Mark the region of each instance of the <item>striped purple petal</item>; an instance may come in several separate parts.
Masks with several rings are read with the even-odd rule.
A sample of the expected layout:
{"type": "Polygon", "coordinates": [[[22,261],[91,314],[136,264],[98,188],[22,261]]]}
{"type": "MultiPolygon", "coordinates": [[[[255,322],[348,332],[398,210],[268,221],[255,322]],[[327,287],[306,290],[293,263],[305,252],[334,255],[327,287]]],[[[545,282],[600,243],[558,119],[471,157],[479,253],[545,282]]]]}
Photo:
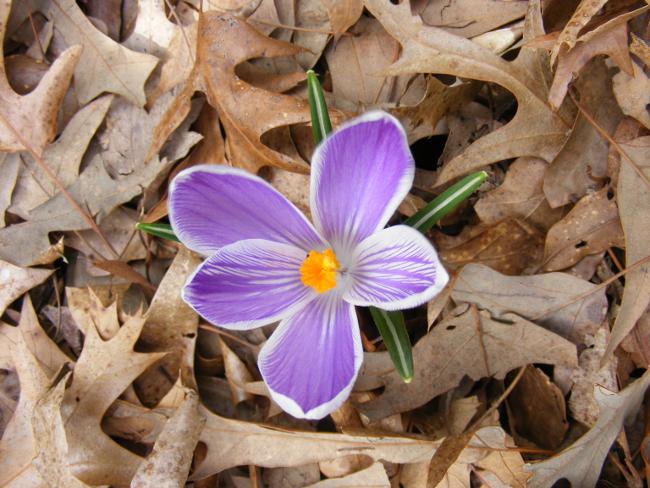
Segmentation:
{"type": "Polygon", "coordinates": [[[421,233],[410,227],[399,225],[382,230],[362,241],[353,253],[348,270],[350,285],[344,296],[345,300],[355,305],[364,306],[376,306],[390,311],[415,307],[431,299],[443,289],[449,280],[448,274],[441,264],[435,251],[431,244],[421,233]]]}
{"type": "Polygon", "coordinates": [[[347,254],[361,241],[386,225],[389,219],[408,192],[412,184],[414,173],[414,164],[404,131],[398,121],[387,113],[374,111],[352,120],[331,134],[315,151],[312,162],[311,193],[311,207],[314,223],[325,239],[332,244],[337,255],[347,254]]]}
{"type": "Polygon", "coordinates": [[[244,171],[232,167],[216,165],[199,165],[183,171],[172,181],[169,197],[169,212],[172,228],[183,244],[207,257],[223,246],[245,239],[260,239],[291,244],[305,250],[323,248],[322,240],[309,222],[299,210],[265,181],[244,171]]]}
{"type": "Polygon", "coordinates": [[[258,360],[259,368],[275,402],[285,411],[297,418],[320,419],[338,408],[347,398],[352,388],[362,361],[363,354],[356,315],[353,306],[341,300],[337,293],[327,293],[319,296],[304,308],[282,322],[261,350],[258,360]]]}
{"type": "Polygon", "coordinates": [[[302,308],[317,295],[312,289],[302,284],[299,269],[305,257],[304,251],[291,245],[261,240],[245,240],[222,248],[204,262],[187,282],[182,293],[183,299],[198,313],[212,324],[231,329],[248,329],[265,325],[289,316],[302,308]]]}

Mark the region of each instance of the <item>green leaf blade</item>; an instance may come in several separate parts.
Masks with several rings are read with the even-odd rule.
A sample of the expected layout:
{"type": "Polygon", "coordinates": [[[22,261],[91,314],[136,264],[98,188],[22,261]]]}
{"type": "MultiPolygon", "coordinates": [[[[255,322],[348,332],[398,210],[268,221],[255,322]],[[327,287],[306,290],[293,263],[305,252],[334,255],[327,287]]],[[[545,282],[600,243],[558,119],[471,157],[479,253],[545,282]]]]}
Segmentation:
{"type": "Polygon", "coordinates": [[[319,144],[328,134],[332,132],[332,127],[322,89],[314,70],[307,70],[307,77],[308,96],[311,115],[312,131],[315,142],[319,144]]]}
{"type": "Polygon", "coordinates": [[[404,318],[402,312],[388,311],[373,307],[369,307],[370,312],[386,347],[398,373],[405,383],[411,383],[414,374],[412,350],[410,339],[406,330],[404,318]]]}
{"type": "Polygon", "coordinates": [[[136,224],[136,229],[145,232],[154,236],[166,239],[177,242],[181,242],[180,241],[173,231],[169,224],[157,223],[140,223],[142,222],[136,224]]]}
{"type": "Polygon", "coordinates": [[[450,187],[403,223],[424,233],[431,229],[436,223],[451,212],[461,203],[479,188],[486,178],[487,174],[484,170],[470,175],[462,179],[450,187]]]}

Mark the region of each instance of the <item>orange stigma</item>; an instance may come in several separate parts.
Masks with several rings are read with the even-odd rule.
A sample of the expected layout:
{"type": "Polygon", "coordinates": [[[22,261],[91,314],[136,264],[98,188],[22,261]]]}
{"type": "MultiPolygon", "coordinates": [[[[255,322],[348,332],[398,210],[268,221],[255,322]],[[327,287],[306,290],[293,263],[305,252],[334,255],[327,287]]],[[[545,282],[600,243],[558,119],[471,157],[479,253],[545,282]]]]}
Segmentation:
{"type": "Polygon", "coordinates": [[[328,248],[322,252],[313,250],[309,252],[307,257],[302,264],[300,268],[301,280],[304,285],[310,286],[319,293],[323,293],[335,287],[336,283],[336,272],[340,266],[332,250],[328,248]]]}

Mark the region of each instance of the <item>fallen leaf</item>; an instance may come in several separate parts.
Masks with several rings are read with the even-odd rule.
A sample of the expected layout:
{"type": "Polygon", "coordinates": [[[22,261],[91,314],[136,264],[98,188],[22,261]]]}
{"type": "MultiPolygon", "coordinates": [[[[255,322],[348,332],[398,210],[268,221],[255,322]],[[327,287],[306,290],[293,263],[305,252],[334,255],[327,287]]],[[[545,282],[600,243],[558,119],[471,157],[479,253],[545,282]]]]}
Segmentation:
{"type": "Polygon", "coordinates": [[[647,371],[644,375],[619,393],[613,393],[599,386],[594,386],[594,394],[599,407],[599,415],[597,423],[583,436],[559,454],[545,461],[526,466],[534,475],[529,481],[528,486],[532,488],[545,488],[551,486],[558,480],[563,478],[571,482],[571,486],[582,487],[588,487],[595,486],[603,464],[612,444],[619,434],[627,417],[636,414],[650,381],[650,371],[647,371]]]}
{"type": "Polygon", "coordinates": [[[470,38],[484,33],[524,17],[527,9],[527,2],[519,0],[512,1],[494,0],[464,0],[448,3],[438,0],[427,2],[425,9],[419,12],[425,25],[437,27],[455,35],[470,38]]]}
{"type": "MultiPolygon", "coordinates": [[[[412,16],[409,4],[405,2],[395,6],[379,0],[368,0],[365,5],[390,34],[399,41],[403,49],[400,59],[388,70],[390,74],[434,72],[497,83],[513,93],[517,99],[518,109],[513,119],[503,127],[479,139],[445,166],[439,176],[438,184],[442,184],[493,162],[521,156],[535,156],[550,161],[555,157],[566,137],[567,126],[545,103],[547,93],[544,82],[547,65],[538,52],[533,54],[530,49],[523,48],[516,62],[510,63],[500,58],[486,48],[438,28],[425,26],[419,18],[412,16]]],[[[524,39],[541,34],[541,21],[538,2],[529,2],[524,39]]]]}
{"type": "Polygon", "coordinates": [[[569,427],[566,414],[566,408],[564,396],[558,387],[539,369],[532,366],[527,366],[524,374],[511,393],[507,400],[516,431],[527,439],[546,449],[553,450],[557,449],[561,444],[569,427]]]}
{"type": "Polygon", "coordinates": [[[65,387],[71,373],[67,373],[60,381],[41,398],[36,403],[32,416],[32,428],[35,445],[36,455],[33,462],[43,480],[46,480],[47,486],[59,486],[69,488],[81,488],[90,487],[71,474],[67,459],[68,443],[60,410],[64,395],[65,387]]]}
{"type": "Polygon", "coordinates": [[[199,42],[197,52],[197,65],[202,77],[209,103],[217,109],[226,135],[226,151],[231,164],[247,169],[255,174],[263,166],[270,165],[293,171],[307,173],[307,165],[302,159],[297,160],[270,148],[262,143],[261,136],[273,128],[308,122],[310,117],[307,102],[292,96],[270,92],[250,85],[239,78],[235,71],[236,65],[256,57],[272,57],[292,55],[299,51],[297,47],[263,36],[246,23],[236,18],[214,12],[206,12],[199,24],[199,42]]]}
{"type": "Polygon", "coordinates": [[[522,221],[514,219],[510,219],[487,228],[475,237],[464,243],[449,249],[440,250],[439,255],[445,264],[453,266],[460,266],[472,262],[485,264],[501,272],[514,275],[536,268],[542,257],[542,239],[538,231],[530,225],[522,221]]]}
{"type": "MultiPolygon", "coordinates": [[[[581,112],[575,121],[573,129],[568,139],[557,156],[550,165],[544,179],[544,194],[553,208],[577,201],[591,190],[596,190],[603,186],[607,173],[607,151],[608,143],[581,112]]],[[[580,95],[580,103],[585,110],[606,133],[612,135],[623,116],[613,95],[611,84],[611,75],[603,60],[597,59],[587,64],[575,85],[580,95]]]]}
{"type": "Polygon", "coordinates": [[[104,341],[92,322],[85,326],[85,340],[82,352],[74,368],[72,382],[66,391],[62,411],[69,446],[67,458],[73,474],[84,482],[92,485],[99,484],[112,484],[125,485],[130,482],[142,459],[110,439],[101,429],[101,420],[107,409],[145,369],[163,357],[165,353],[142,353],[132,350],[144,324],[144,319],[138,315],[128,319],[110,340],[104,341]]]}
{"type": "Polygon", "coordinates": [[[564,339],[512,313],[503,314],[498,320],[492,319],[487,311],[479,312],[474,306],[458,308],[416,344],[413,349],[415,371],[413,381],[406,385],[394,370],[387,353],[367,353],[355,388],[359,390],[374,389],[384,385],[384,391],[377,398],[359,406],[359,410],[372,421],[397,412],[404,412],[422,405],[437,396],[457,386],[463,377],[467,376],[474,380],[492,376],[502,379],[507,372],[526,364],[535,363],[575,365],[577,360],[575,346],[564,339]]]}
{"type": "MultiPolygon", "coordinates": [[[[76,113],[74,117],[70,120],[57,140],[46,148],[43,154],[43,160],[49,169],[58,179],[63,186],[72,185],[78,177],[82,159],[93,136],[104,119],[112,100],[112,96],[104,96],[90,103],[76,113]]],[[[22,162],[19,172],[19,176],[12,199],[12,204],[9,210],[27,221],[30,217],[31,211],[54,196],[58,191],[54,181],[39,164],[26,154],[20,155],[22,162]]]]}
{"type": "Polygon", "coordinates": [[[332,0],[323,0],[322,2],[327,11],[332,31],[338,36],[346,31],[357,22],[363,11],[363,0],[351,0],[343,2],[332,0]]]}
{"type": "Polygon", "coordinates": [[[569,213],[549,230],[546,237],[543,268],[547,271],[552,271],[565,269],[575,264],[583,257],[601,252],[611,247],[624,247],[623,233],[616,203],[608,194],[608,187],[580,199],[569,213]]]}
{"type": "Polygon", "coordinates": [[[495,224],[502,220],[513,218],[521,219],[536,225],[542,229],[547,229],[561,218],[563,211],[551,209],[542,189],[544,178],[549,166],[545,161],[538,158],[521,157],[512,163],[508,169],[504,182],[497,188],[482,195],[474,208],[480,219],[487,224],[495,224]]]}
{"type": "Polygon", "coordinates": [[[166,423],[164,428],[157,439],[152,452],[142,463],[130,484],[130,488],[175,488],[184,486],[187,479],[195,447],[197,443],[205,421],[199,414],[199,401],[198,394],[192,390],[186,388],[185,399],[166,423]]]}
{"type": "Polygon", "coordinates": [[[650,115],[647,108],[650,103],[650,80],[641,67],[636,63],[632,63],[633,71],[633,76],[621,70],[613,78],[613,84],[614,94],[623,113],[634,118],[641,123],[648,129],[650,129],[650,115]]]}
{"type": "Polygon", "coordinates": [[[4,176],[0,182],[0,228],[6,227],[5,212],[11,204],[12,194],[14,190],[20,169],[20,163],[19,156],[15,154],[0,154],[0,172],[4,176]]]}
{"type": "MultiPolygon", "coordinates": [[[[49,232],[60,231],[83,230],[89,228],[89,224],[71,205],[62,193],[58,193],[49,200],[30,212],[28,221],[0,229],[0,259],[4,259],[20,264],[30,264],[46,251],[50,247],[49,232]]],[[[171,162],[156,160],[126,176],[116,179],[110,177],[99,158],[94,158],[75,182],[66,189],[77,202],[84,202],[88,212],[100,219],[111,213],[114,208],[138,195],[155,180],[158,176],[169,168],[171,162]]]]}
{"type": "Polygon", "coordinates": [[[76,94],[81,104],[86,104],[104,92],[119,94],[139,106],[143,106],[145,102],[144,84],[159,60],[153,56],[132,51],[114,41],[95,28],[74,0],[33,0],[34,8],[54,21],[56,30],[68,46],[79,45],[83,46],[75,71],[74,83],[76,94]]]}
{"type": "Polygon", "coordinates": [[[605,321],[603,325],[593,336],[588,338],[587,348],[579,354],[579,367],[572,373],[571,378],[574,382],[569,400],[569,408],[573,417],[585,425],[591,427],[597,423],[599,408],[594,395],[594,387],[599,386],[613,392],[619,391],[616,373],[616,359],[613,357],[601,365],[610,334],[608,325],[605,321]]]}
{"type": "Polygon", "coordinates": [[[578,345],[584,343],[585,336],[596,332],[606,317],[608,303],[604,288],[565,273],[553,273],[528,276],[505,276],[481,264],[470,264],[463,267],[456,280],[452,295],[453,300],[458,303],[465,302],[476,304],[480,307],[488,310],[497,318],[508,312],[513,312],[544,327],[578,345]]]}
{"type": "Polygon", "coordinates": [[[158,58],[162,59],[166,58],[167,50],[180,27],[169,20],[165,12],[165,0],[140,0],[138,3],[139,10],[133,30],[127,39],[123,42],[123,46],[138,52],[155,55],[158,58]]]}
{"type": "MultiPolygon", "coordinates": [[[[631,165],[630,161],[622,157],[617,192],[617,199],[625,240],[626,262],[627,266],[650,255],[650,225],[647,220],[648,215],[645,209],[650,208],[650,189],[631,165]]],[[[634,326],[650,302],[650,264],[646,263],[627,273],[621,305],[612,328],[612,333],[603,360],[608,358],[634,326]]],[[[620,146],[635,163],[646,177],[650,176],[648,149],[650,145],[650,137],[641,137],[620,146]]]]}
{"type": "MultiPolygon", "coordinates": [[[[4,63],[4,55],[0,52],[0,151],[7,151],[12,152],[26,150],[33,150],[39,155],[56,134],[56,118],[73,73],[82,53],[82,48],[78,45],[71,45],[71,47],[61,54],[44,76],[36,89],[27,95],[21,96],[12,90],[7,79],[4,63]]],[[[0,5],[0,39],[4,40],[7,22],[12,4],[12,0],[1,0],[0,5]]]]}
{"type": "Polygon", "coordinates": [[[53,272],[53,270],[34,268],[22,268],[5,261],[0,260],[0,316],[4,313],[5,309],[13,302],[23,294],[32,288],[44,282],[53,272]]]}
{"type": "Polygon", "coordinates": [[[308,485],[308,488],[389,488],[391,484],[383,465],[379,462],[375,462],[370,467],[356,472],[340,478],[332,478],[308,485]]]}

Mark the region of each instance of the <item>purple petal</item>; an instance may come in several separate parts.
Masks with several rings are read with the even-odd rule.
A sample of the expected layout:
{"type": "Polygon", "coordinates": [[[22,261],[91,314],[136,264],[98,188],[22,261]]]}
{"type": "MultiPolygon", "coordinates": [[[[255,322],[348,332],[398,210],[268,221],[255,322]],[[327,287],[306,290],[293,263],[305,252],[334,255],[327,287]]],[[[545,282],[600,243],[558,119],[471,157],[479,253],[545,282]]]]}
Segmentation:
{"type": "Polygon", "coordinates": [[[387,113],[375,111],[367,113],[345,124],[326,139],[315,151],[312,162],[311,193],[311,207],[314,223],[325,239],[332,244],[336,254],[349,252],[362,240],[384,227],[411,187],[414,174],[414,164],[405,133],[398,121],[387,113]]]}
{"type": "Polygon", "coordinates": [[[349,395],[361,364],[363,355],[356,314],[353,306],[341,300],[337,293],[328,293],[319,296],[304,308],[282,322],[261,350],[258,360],[259,368],[275,402],[288,413],[298,418],[320,419],[338,408],[349,395]]]}
{"type": "Polygon", "coordinates": [[[199,165],[181,172],[172,181],[169,198],[169,212],[172,228],[181,241],[189,248],[205,255],[210,255],[223,246],[245,239],[263,239],[271,241],[289,243],[302,249],[309,250],[322,247],[322,241],[307,219],[283,196],[262,179],[239,169],[217,165],[199,165]]]}
{"type": "Polygon", "coordinates": [[[317,295],[313,289],[302,284],[299,269],[305,257],[305,252],[291,245],[261,240],[244,240],[222,248],[204,262],[190,278],[182,291],[183,298],[194,310],[211,323],[225,328],[238,329],[248,329],[268,324],[286,317],[301,309],[317,295]]]}
{"type": "Polygon", "coordinates": [[[345,300],[355,305],[364,306],[375,306],[389,310],[396,310],[415,307],[431,299],[443,289],[449,280],[448,274],[440,262],[432,245],[421,233],[407,226],[398,225],[380,231],[363,241],[355,250],[350,260],[349,273],[350,285],[344,296],[345,300]]]}

